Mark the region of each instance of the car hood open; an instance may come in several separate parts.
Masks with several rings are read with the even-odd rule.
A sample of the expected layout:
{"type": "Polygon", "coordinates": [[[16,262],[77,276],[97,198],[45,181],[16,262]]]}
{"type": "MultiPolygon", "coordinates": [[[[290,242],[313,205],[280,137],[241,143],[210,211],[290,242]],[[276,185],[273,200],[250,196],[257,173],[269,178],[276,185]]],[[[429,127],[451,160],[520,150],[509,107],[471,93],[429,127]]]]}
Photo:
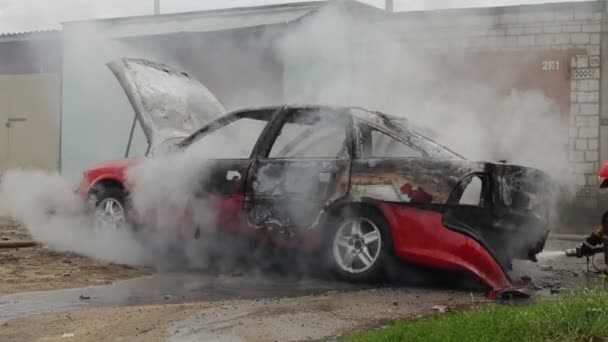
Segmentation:
{"type": "Polygon", "coordinates": [[[142,127],[151,149],[154,149],[168,139],[186,137],[210,121],[224,114],[226,110],[212,93],[201,83],[193,79],[186,73],[164,64],[156,63],[143,59],[122,58],[106,64],[117,78],[128,98],[142,127]]]}

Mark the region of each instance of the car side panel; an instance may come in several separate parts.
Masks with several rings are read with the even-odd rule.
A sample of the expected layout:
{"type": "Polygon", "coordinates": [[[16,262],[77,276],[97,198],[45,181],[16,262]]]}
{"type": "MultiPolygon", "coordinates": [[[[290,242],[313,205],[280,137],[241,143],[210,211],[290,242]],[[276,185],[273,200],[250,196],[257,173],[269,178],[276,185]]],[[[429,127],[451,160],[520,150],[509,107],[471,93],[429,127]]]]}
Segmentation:
{"type": "Polygon", "coordinates": [[[494,290],[512,287],[510,280],[499,264],[484,247],[474,240],[464,235],[445,228],[441,223],[442,217],[441,213],[434,212],[398,204],[386,203],[381,203],[380,208],[390,224],[393,238],[394,248],[397,257],[405,261],[424,266],[448,270],[462,270],[471,273],[494,290]]]}
{"type": "Polygon", "coordinates": [[[483,163],[459,160],[444,160],[424,158],[369,158],[367,159],[356,159],[352,161],[351,176],[351,196],[355,201],[367,198],[384,201],[417,204],[433,204],[444,205],[453,189],[463,177],[470,173],[484,171],[483,163]]]}

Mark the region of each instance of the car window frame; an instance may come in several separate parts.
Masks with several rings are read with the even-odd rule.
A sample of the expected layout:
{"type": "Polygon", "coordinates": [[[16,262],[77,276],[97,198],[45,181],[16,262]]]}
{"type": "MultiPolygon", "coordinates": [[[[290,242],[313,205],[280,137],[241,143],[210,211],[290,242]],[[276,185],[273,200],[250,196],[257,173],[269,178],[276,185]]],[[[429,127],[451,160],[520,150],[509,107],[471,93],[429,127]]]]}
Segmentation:
{"type": "Polygon", "coordinates": [[[267,125],[265,131],[262,132],[263,138],[258,141],[258,146],[256,146],[254,158],[269,160],[336,160],[343,159],[338,156],[333,158],[329,157],[302,157],[280,158],[270,158],[269,155],[272,148],[281,133],[282,129],[288,118],[294,111],[315,110],[325,110],[330,111],[338,115],[342,115],[347,121],[344,127],[346,131],[345,136],[346,138],[344,144],[348,153],[346,159],[351,160],[354,155],[354,132],[353,127],[354,119],[347,109],[316,106],[298,107],[285,106],[276,116],[273,120],[270,125],[267,125]]]}
{"type": "Polygon", "coordinates": [[[428,158],[430,157],[427,151],[410,143],[398,135],[396,135],[391,132],[384,129],[365,120],[355,119],[354,126],[355,124],[358,136],[356,140],[357,142],[355,149],[357,159],[405,159],[428,158]],[[363,135],[368,133],[371,142],[371,136],[372,130],[375,130],[415,150],[420,152],[421,156],[399,157],[379,157],[371,156],[371,150],[372,144],[367,144],[363,135]],[[366,125],[368,129],[364,129],[366,125]]]}
{"type": "Polygon", "coordinates": [[[446,201],[445,205],[455,207],[484,208],[491,208],[493,205],[491,188],[492,184],[491,176],[486,172],[471,172],[462,177],[452,189],[446,201]],[[462,204],[459,202],[474,177],[480,178],[482,185],[480,191],[480,201],[479,205],[462,204]],[[465,184],[464,184],[470,177],[472,179],[465,184]]]}
{"type": "MultiPolygon", "coordinates": [[[[241,110],[227,114],[210,122],[177,144],[179,149],[186,149],[210,134],[226,127],[237,120],[250,117],[252,113],[258,112],[260,113],[267,112],[271,112],[266,124],[259,134],[248,158],[220,158],[230,160],[241,159],[253,159],[257,153],[258,146],[263,138],[265,133],[271,125],[273,121],[282,110],[282,106],[277,108],[262,108],[246,110],[241,110]]],[[[209,158],[212,159],[221,159],[219,158],[209,158]]]]}

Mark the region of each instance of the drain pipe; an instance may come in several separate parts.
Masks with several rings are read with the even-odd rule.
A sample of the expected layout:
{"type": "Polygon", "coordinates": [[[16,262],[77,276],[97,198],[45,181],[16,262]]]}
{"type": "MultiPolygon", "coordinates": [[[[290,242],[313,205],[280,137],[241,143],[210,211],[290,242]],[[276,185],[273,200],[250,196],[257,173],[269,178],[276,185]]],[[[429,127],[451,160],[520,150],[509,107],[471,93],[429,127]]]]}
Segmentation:
{"type": "Polygon", "coordinates": [[[154,15],[159,15],[160,13],[160,0],[154,0],[154,15]]]}
{"type": "Polygon", "coordinates": [[[394,10],[394,1],[392,0],[385,0],[385,11],[388,12],[393,12],[394,10]]]}

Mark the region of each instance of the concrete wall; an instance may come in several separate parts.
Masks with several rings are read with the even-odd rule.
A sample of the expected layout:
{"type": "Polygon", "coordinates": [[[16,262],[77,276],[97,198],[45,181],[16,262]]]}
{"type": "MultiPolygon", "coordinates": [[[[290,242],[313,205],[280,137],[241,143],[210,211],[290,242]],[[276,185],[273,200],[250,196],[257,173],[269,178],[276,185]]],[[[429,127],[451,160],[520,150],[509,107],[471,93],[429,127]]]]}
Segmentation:
{"type": "Polygon", "coordinates": [[[61,56],[62,50],[60,33],[48,33],[38,37],[18,38],[22,35],[15,35],[15,37],[0,39],[0,74],[27,74],[49,72],[57,73],[61,71],[61,56]]]}

